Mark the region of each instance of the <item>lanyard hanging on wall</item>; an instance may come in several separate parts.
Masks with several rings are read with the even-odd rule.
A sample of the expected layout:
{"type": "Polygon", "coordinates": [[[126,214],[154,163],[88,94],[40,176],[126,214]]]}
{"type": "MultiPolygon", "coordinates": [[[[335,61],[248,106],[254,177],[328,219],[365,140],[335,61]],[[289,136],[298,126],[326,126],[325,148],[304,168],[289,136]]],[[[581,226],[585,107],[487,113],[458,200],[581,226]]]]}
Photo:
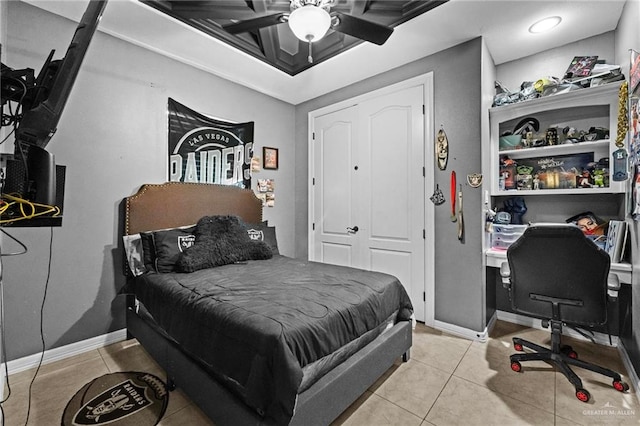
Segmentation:
{"type": "Polygon", "coordinates": [[[615,144],[619,148],[612,153],[613,161],[613,175],[612,177],[614,181],[625,181],[628,177],[628,154],[625,148],[625,141],[629,126],[628,119],[628,110],[627,106],[628,98],[628,84],[626,81],[619,87],[619,99],[618,118],[617,135],[615,144]]]}
{"type": "Polygon", "coordinates": [[[455,171],[451,171],[450,182],[450,189],[451,215],[451,219],[452,223],[457,221],[456,208],[456,189],[457,185],[456,180],[456,173],[455,171]]]}

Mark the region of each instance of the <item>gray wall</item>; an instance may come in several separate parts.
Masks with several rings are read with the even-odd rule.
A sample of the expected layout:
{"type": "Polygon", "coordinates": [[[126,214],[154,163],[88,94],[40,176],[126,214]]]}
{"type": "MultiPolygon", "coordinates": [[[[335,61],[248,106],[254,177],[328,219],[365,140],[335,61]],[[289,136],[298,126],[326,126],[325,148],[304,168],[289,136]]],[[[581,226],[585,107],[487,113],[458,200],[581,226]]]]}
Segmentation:
{"type": "MultiPolygon", "coordinates": [[[[450,171],[455,170],[460,183],[464,183],[467,174],[480,172],[481,126],[481,69],[482,39],[476,39],[457,46],[304,103],[296,107],[296,192],[296,256],[306,258],[308,251],[307,207],[308,193],[308,141],[308,112],[429,72],[434,71],[434,122],[437,129],[442,123],[447,133],[450,144],[449,164],[446,171],[429,171],[427,179],[433,179],[448,196],[450,171]]],[[[482,248],[480,223],[477,219],[481,211],[481,189],[471,189],[465,185],[464,194],[466,237],[462,244],[456,237],[456,225],[450,221],[450,206],[448,202],[436,208],[434,232],[436,243],[435,268],[435,319],[473,330],[480,330],[484,328],[482,300],[483,287],[480,279],[482,271],[482,248]]]]}
{"type": "MultiPolygon", "coordinates": [[[[93,39],[55,135],[47,147],[56,157],[57,163],[68,166],[63,227],[53,229],[53,251],[50,280],[44,314],[44,328],[47,350],[124,328],[124,299],[116,294],[124,283],[119,250],[121,227],[118,213],[122,198],[132,194],[144,183],[160,183],[166,180],[167,148],[167,98],[171,97],[202,113],[233,121],[255,121],[256,152],[261,154],[262,146],[280,147],[280,168],[276,171],[261,171],[254,178],[274,178],[276,183],[276,206],[265,210],[265,218],[277,226],[281,253],[294,256],[294,155],[293,132],[295,120],[294,106],[98,32],[93,39]]],[[[5,326],[7,355],[10,360],[40,352],[39,315],[46,278],[50,232],[48,228],[13,229],[9,232],[27,245],[29,252],[23,256],[3,257],[4,267],[5,326]]],[[[63,57],[78,24],[24,3],[8,2],[8,27],[3,62],[15,69],[30,67],[39,70],[50,49],[56,49],[56,58],[63,57]]],[[[3,253],[18,251],[18,245],[5,237],[1,241],[3,253]]]]}
{"type": "Polygon", "coordinates": [[[510,90],[514,92],[520,90],[520,86],[523,81],[534,81],[545,76],[551,76],[562,78],[570,62],[575,56],[584,55],[596,55],[609,64],[617,64],[615,54],[615,39],[613,31],[542,52],[531,56],[501,64],[497,68],[497,80],[501,82],[510,90]]]}

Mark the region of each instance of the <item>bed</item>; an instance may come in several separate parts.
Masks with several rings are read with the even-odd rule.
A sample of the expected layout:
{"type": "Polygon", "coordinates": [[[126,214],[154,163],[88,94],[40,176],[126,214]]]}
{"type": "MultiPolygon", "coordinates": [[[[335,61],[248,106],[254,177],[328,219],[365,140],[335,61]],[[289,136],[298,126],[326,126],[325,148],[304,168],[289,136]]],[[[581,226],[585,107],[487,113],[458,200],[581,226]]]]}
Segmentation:
{"type": "Polygon", "coordinates": [[[230,186],[173,182],[162,184],[144,184],[136,194],[124,199],[125,212],[124,231],[128,299],[126,316],[128,335],[136,339],[166,372],[169,384],[180,388],[218,425],[282,424],[303,425],[327,425],[338,416],[399,359],[408,361],[412,338],[410,301],[399,281],[390,275],[294,259],[280,255],[274,240],[252,241],[251,250],[260,245],[257,256],[198,268],[189,272],[161,268],[161,237],[165,232],[192,233],[191,245],[184,249],[179,262],[167,263],[171,269],[201,249],[207,232],[205,223],[241,224],[250,235],[268,235],[269,225],[262,221],[262,205],[252,191],[230,186]],[[128,248],[134,239],[140,249],[143,245],[140,236],[155,235],[155,247],[144,246],[147,252],[156,250],[157,258],[141,272],[131,270],[149,261],[142,255],[132,256],[128,248]],[[263,255],[265,245],[270,255],[263,255]],[[162,273],[150,270],[153,265],[162,273]]]}

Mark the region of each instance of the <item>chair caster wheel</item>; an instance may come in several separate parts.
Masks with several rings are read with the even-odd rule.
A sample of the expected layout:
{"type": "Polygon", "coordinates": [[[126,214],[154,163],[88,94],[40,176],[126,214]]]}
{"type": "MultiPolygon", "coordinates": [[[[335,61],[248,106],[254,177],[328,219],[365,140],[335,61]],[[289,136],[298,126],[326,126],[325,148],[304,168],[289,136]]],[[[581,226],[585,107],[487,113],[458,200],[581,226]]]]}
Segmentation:
{"type": "Polygon", "coordinates": [[[167,389],[169,392],[173,392],[176,388],[177,387],[174,380],[172,379],[168,379],[167,382],[167,389]]]}
{"type": "Polygon", "coordinates": [[[523,345],[519,343],[514,343],[514,345],[513,345],[515,350],[518,351],[524,351],[523,345]]]}
{"type": "Polygon", "coordinates": [[[613,383],[613,387],[620,392],[625,392],[629,390],[629,386],[627,383],[620,380],[614,380],[613,383]]]}
{"type": "Polygon", "coordinates": [[[511,369],[516,372],[520,372],[522,368],[521,363],[518,361],[512,361],[511,364],[511,369]]]}
{"type": "Polygon", "coordinates": [[[578,359],[578,355],[576,351],[574,351],[570,345],[563,345],[561,348],[561,352],[570,358],[574,359],[578,359]]]}
{"type": "Polygon", "coordinates": [[[575,394],[577,398],[578,399],[583,402],[588,402],[590,398],[590,394],[587,390],[583,389],[577,389],[575,394]]]}

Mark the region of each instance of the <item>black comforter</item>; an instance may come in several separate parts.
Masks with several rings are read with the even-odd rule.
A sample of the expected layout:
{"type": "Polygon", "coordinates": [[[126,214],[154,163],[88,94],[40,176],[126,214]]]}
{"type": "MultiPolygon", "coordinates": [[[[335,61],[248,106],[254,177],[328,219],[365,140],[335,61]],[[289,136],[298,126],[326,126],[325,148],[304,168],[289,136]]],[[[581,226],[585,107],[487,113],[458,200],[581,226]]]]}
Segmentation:
{"type": "Polygon", "coordinates": [[[273,259],[228,265],[187,274],[173,273],[164,274],[150,273],[136,278],[133,291],[161,327],[188,352],[204,361],[217,377],[228,386],[249,405],[265,416],[266,421],[286,425],[293,414],[296,396],[302,377],[302,367],[327,355],[381,324],[397,311],[397,320],[409,320],[412,310],[410,299],[396,277],[385,274],[332,265],[302,261],[275,255],[273,259]]]}

